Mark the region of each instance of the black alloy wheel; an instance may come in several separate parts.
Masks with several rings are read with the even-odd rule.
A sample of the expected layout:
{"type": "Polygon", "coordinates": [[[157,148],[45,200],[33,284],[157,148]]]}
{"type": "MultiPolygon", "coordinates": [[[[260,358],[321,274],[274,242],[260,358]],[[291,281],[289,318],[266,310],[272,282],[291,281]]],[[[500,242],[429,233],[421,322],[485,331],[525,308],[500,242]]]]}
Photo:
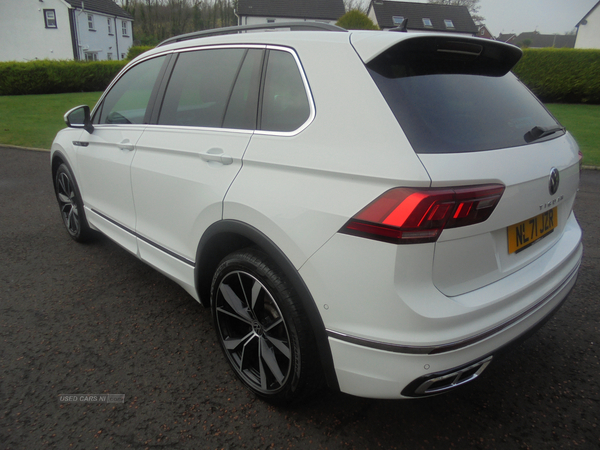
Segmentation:
{"type": "Polygon", "coordinates": [[[69,234],[75,241],[84,242],[93,237],[93,232],[88,226],[83,209],[83,205],[79,191],[69,167],[62,163],[56,172],[55,181],[55,191],[63,222],[69,234]]]}
{"type": "Polygon", "coordinates": [[[251,391],[272,402],[287,403],[303,398],[323,384],[313,336],[294,292],[286,279],[265,254],[255,249],[247,249],[233,254],[223,260],[215,274],[212,287],[212,311],[219,342],[237,376],[251,391]]]}

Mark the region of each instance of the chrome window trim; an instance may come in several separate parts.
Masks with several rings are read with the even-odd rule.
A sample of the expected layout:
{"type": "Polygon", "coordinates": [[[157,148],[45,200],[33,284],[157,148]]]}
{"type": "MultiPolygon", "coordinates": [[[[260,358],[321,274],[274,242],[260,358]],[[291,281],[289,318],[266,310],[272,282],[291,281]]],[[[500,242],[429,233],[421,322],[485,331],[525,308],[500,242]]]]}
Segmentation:
{"type": "Polygon", "coordinates": [[[121,78],[124,74],[139,64],[148,60],[170,54],[181,53],[203,50],[222,49],[230,48],[237,49],[259,49],[283,51],[290,53],[294,59],[298,68],[305,90],[309,106],[309,116],[305,122],[296,129],[288,132],[283,132],[253,129],[238,129],[172,125],[148,124],[94,124],[95,127],[118,126],[144,125],[151,128],[162,127],[192,129],[206,131],[220,131],[252,133],[257,135],[268,136],[293,137],[299,134],[307,128],[314,120],[316,116],[316,107],[310,86],[302,65],[295,50],[289,47],[266,44],[215,44],[210,45],[180,48],[153,54],[129,64],[125,66],[115,79],[108,86],[94,107],[91,113],[91,117],[95,116],[98,107],[103,101],[106,95],[121,78]]]}

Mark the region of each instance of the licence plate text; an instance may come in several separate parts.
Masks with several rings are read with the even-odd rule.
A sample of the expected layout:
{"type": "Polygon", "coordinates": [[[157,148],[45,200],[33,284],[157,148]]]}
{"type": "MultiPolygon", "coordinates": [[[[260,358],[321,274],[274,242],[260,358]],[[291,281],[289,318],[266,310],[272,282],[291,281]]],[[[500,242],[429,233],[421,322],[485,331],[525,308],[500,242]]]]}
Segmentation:
{"type": "Polygon", "coordinates": [[[541,238],[552,232],[558,224],[557,219],[557,207],[554,208],[525,221],[508,227],[508,248],[509,254],[515,253],[528,247],[541,238]]]}

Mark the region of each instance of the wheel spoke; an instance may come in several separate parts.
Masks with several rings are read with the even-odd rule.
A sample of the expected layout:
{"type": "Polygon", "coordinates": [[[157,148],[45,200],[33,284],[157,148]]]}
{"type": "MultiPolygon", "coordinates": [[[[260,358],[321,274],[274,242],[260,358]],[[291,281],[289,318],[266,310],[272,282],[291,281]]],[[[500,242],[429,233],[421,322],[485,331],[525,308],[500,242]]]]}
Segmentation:
{"type": "Polygon", "coordinates": [[[60,192],[59,191],[58,197],[60,202],[64,204],[70,204],[70,200],[64,193],[60,192]]]}
{"type": "Polygon", "coordinates": [[[279,365],[275,356],[274,350],[270,347],[265,339],[260,339],[260,352],[261,358],[267,365],[269,369],[280,385],[282,383],[285,377],[281,371],[279,365]]]}
{"type": "Polygon", "coordinates": [[[238,315],[242,319],[248,323],[252,323],[252,319],[247,309],[242,302],[238,296],[229,285],[222,283],[220,286],[220,290],[224,298],[227,303],[238,315]]]}
{"type": "Polygon", "coordinates": [[[247,325],[251,325],[251,321],[247,320],[247,318],[241,316],[236,313],[229,311],[228,310],[218,306],[217,311],[219,313],[224,314],[241,322],[242,322],[247,325]]]}
{"type": "Polygon", "coordinates": [[[284,341],[268,335],[269,334],[265,334],[264,336],[266,340],[267,340],[283,354],[286,358],[290,359],[291,355],[290,349],[287,343],[284,341]]]}
{"type": "Polygon", "coordinates": [[[254,312],[256,305],[256,304],[259,297],[260,293],[262,290],[262,284],[257,281],[255,281],[252,287],[251,300],[251,307],[254,312]]]}
{"type": "Polygon", "coordinates": [[[225,346],[227,350],[233,350],[237,349],[240,345],[240,344],[244,343],[244,345],[251,340],[255,333],[251,332],[241,338],[232,338],[230,337],[223,340],[225,346]]]}

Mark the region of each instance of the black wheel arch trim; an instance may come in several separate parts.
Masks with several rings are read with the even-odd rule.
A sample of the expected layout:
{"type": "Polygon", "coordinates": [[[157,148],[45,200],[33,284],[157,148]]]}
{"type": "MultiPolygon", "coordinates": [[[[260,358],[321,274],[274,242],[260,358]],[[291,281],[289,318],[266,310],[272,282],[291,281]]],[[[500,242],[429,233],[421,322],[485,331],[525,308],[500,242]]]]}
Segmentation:
{"type": "Polygon", "coordinates": [[[198,246],[196,258],[195,274],[196,288],[201,301],[205,306],[209,306],[210,286],[214,269],[213,264],[209,255],[213,242],[220,240],[219,236],[223,237],[234,236],[238,239],[237,243],[232,243],[232,251],[236,250],[241,242],[247,245],[255,245],[267,254],[277,265],[295,288],[310,322],[314,335],[324,375],[329,388],[339,391],[339,385],[335,371],[327,333],[319,311],[311,294],[302,277],[286,255],[274,242],[259,230],[252,226],[241,221],[226,219],[212,224],[204,233],[198,246]]]}

